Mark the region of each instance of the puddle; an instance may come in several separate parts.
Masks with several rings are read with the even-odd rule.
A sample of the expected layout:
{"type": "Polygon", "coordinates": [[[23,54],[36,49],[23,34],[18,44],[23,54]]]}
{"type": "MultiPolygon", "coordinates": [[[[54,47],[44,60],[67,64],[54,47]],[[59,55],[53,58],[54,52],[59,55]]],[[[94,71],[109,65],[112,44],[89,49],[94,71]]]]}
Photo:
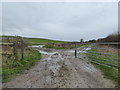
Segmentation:
{"type": "Polygon", "coordinates": [[[86,53],[86,51],[78,51],[78,53],[86,53]]]}
{"type": "Polygon", "coordinates": [[[90,48],[86,48],[85,51],[92,49],[90,48]]]}
{"type": "Polygon", "coordinates": [[[49,65],[48,68],[49,69],[55,74],[57,74],[57,72],[59,71],[59,67],[60,68],[62,63],[60,62],[63,62],[63,58],[62,58],[61,54],[60,54],[57,52],[55,52],[51,53],[40,50],[39,51],[40,53],[50,55],[48,57],[44,59],[45,62],[43,63],[47,63],[49,65]]]}
{"type": "MultiPolygon", "coordinates": [[[[77,53],[86,53],[86,50],[82,51],[81,49],[81,51],[77,50],[77,53]]],[[[75,50],[71,50],[69,51],[65,51],[71,53],[75,53],[75,50]]]]}
{"type": "Polygon", "coordinates": [[[75,50],[67,50],[69,51],[64,51],[66,52],[75,53],[75,50]]]}
{"type": "Polygon", "coordinates": [[[58,53],[59,52],[48,52],[41,50],[39,50],[40,53],[50,55],[58,53]]]}
{"type": "Polygon", "coordinates": [[[62,56],[60,56],[62,55],[57,52],[48,52],[41,50],[39,50],[40,53],[50,55],[48,57],[44,59],[45,62],[43,63],[47,63],[49,65],[48,68],[55,74],[57,74],[58,71],[61,65],[60,66],[60,62],[64,61],[63,60],[62,56]]]}
{"type": "Polygon", "coordinates": [[[79,53],[86,53],[86,51],[92,49],[90,48],[86,48],[82,51],[79,51],[79,53]]]}
{"type": "Polygon", "coordinates": [[[86,51],[92,49],[88,47],[89,48],[86,48],[82,51],[78,51],[78,53],[86,53],[86,51]]]}
{"type": "Polygon", "coordinates": [[[42,47],[46,45],[32,45],[34,46],[30,46],[28,47],[39,48],[44,48],[42,47]]]}
{"type": "MultiPolygon", "coordinates": [[[[84,50],[77,50],[77,53],[86,53],[86,51],[91,49],[89,46],[88,48],[84,48],[84,50]]],[[[65,52],[75,53],[75,50],[69,50],[65,52]]]]}

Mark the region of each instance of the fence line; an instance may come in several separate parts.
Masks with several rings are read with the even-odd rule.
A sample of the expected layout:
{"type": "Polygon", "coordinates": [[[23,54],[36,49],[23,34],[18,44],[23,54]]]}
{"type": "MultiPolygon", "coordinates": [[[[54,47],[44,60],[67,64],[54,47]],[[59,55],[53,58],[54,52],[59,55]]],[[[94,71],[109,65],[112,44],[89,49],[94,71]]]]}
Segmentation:
{"type": "Polygon", "coordinates": [[[104,63],[105,64],[113,66],[120,67],[120,65],[112,64],[102,61],[91,58],[92,60],[104,63]]]}
{"type": "Polygon", "coordinates": [[[18,59],[17,50],[17,44],[19,43],[15,42],[14,43],[13,49],[14,47],[13,52],[13,54],[15,58],[16,61],[18,59]]]}
{"type": "MultiPolygon", "coordinates": [[[[1,44],[3,49],[3,45],[5,49],[7,45],[8,46],[10,47],[8,48],[12,50],[13,47],[13,50],[11,54],[12,55],[13,55],[15,60],[18,60],[18,50],[20,47],[21,51],[21,58],[23,61],[24,57],[24,43],[22,37],[16,37],[15,36],[14,41],[13,40],[11,44],[8,40],[9,43],[4,42],[0,43],[0,46],[1,44]],[[12,47],[12,48],[11,49],[11,47],[12,47]]],[[[8,53],[4,53],[3,50],[0,54],[5,55],[9,54],[8,53]]],[[[10,40],[10,39],[9,38],[9,40],[10,40]]]]}
{"type": "Polygon", "coordinates": [[[21,40],[21,60],[25,59],[24,58],[24,43],[22,38],[21,40]]]}
{"type": "Polygon", "coordinates": [[[91,61],[93,63],[101,65],[106,67],[110,67],[116,70],[117,70],[119,69],[108,65],[102,64],[97,62],[91,61]]]}
{"type": "MultiPolygon", "coordinates": [[[[106,67],[110,67],[116,70],[118,70],[118,68],[111,66],[105,64],[99,63],[95,61],[93,61],[91,60],[92,63],[98,64],[106,67]]],[[[82,59],[84,60],[84,58],[79,58],[82,59]]]]}
{"type": "Polygon", "coordinates": [[[94,50],[94,49],[101,50],[99,52],[95,51],[91,51],[89,50],[86,52],[91,61],[92,62],[96,64],[103,65],[101,66],[111,67],[117,70],[118,70],[118,69],[120,66],[120,61],[119,63],[120,58],[119,52],[118,54],[118,55],[104,52],[107,50],[113,50],[116,52],[114,53],[118,53],[116,51],[120,52],[118,51],[120,51],[120,49],[117,49],[111,48],[108,46],[115,45],[119,45],[120,43],[120,42],[115,42],[117,43],[111,42],[113,43],[89,43],[90,47],[89,46],[85,48],[83,48],[82,52],[83,51],[84,51],[88,50],[86,48],[90,48],[94,50]],[[98,45],[102,45],[100,46],[105,45],[109,47],[110,48],[104,48],[103,46],[103,48],[98,46],[98,45]],[[116,61],[117,60],[119,61],[116,61]]]}
{"type": "MultiPolygon", "coordinates": [[[[118,62],[113,60],[109,60],[105,59],[102,58],[103,61],[108,61],[113,62],[117,64],[120,62],[118,62]]],[[[101,60],[102,59],[97,57],[91,56],[89,57],[93,58],[91,57],[99,59],[101,60]]]]}
{"type": "MultiPolygon", "coordinates": [[[[117,55],[105,53],[97,52],[93,52],[95,53],[107,55],[108,55],[112,56],[110,55],[115,56],[119,56],[120,58],[120,55],[117,55]]],[[[93,51],[88,51],[91,52],[93,51]]]]}
{"type": "Polygon", "coordinates": [[[89,43],[87,44],[98,45],[96,44],[103,45],[119,45],[120,43],[120,42],[102,42],[100,43],[89,43]]]}
{"type": "MultiPolygon", "coordinates": [[[[111,59],[111,57],[98,55],[97,56],[105,58],[107,57],[107,58],[111,59]]],[[[97,55],[95,54],[88,53],[86,54],[93,55],[97,55]]],[[[116,60],[120,60],[120,58],[113,58],[116,60]]]]}
{"type": "MultiPolygon", "coordinates": [[[[106,48],[96,48],[102,50],[106,50],[106,48]]],[[[115,50],[120,51],[120,49],[108,49],[111,50],[115,50]]]]}

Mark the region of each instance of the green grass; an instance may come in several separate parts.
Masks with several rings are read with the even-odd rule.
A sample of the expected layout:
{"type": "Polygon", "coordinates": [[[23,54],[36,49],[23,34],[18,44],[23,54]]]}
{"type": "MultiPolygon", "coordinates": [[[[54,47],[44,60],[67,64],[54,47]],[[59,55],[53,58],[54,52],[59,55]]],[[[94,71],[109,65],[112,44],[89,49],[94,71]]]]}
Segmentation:
{"type": "MultiPolygon", "coordinates": [[[[120,80],[119,74],[118,70],[115,70],[118,68],[113,66],[109,67],[106,67],[102,65],[96,64],[92,62],[91,62],[95,67],[101,70],[104,75],[104,77],[110,79],[115,83],[116,87],[120,86],[120,83],[118,83],[118,80],[120,80]],[[115,67],[116,69],[114,69],[115,67]]],[[[107,65],[101,62],[99,62],[99,61],[103,61],[108,63],[115,64],[114,62],[110,62],[109,60],[110,60],[112,60],[110,59],[115,60],[111,58],[115,58],[113,57],[115,56],[109,56],[110,58],[104,57],[100,57],[105,55],[97,53],[94,52],[101,52],[99,50],[94,48],[95,49],[88,50],[86,54],[87,55],[89,60],[92,61],[100,63],[105,65],[107,65]],[[103,59],[104,59],[108,60],[109,61],[104,61],[103,59]],[[91,56],[93,56],[97,57],[95,58],[91,56]],[[90,55],[93,54],[95,55],[90,55]],[[98,61],[94,61],[97,60],[98,60],[98,61]]]]}
{"type": "Polygon", "coordinates": [[[118,83],[119,78],[120,79],[119,75],[120,76],[119,72],[117,72],[119,71],[109,67],[107,67],[100,65],[92,63],[95,67],[101,70],[105,78],[112,80],[116,86],[116,87],[120,86],[120,83],[118,83]]]}
{"type": "Polygon", "coordinates": [[[25,40],[29,42],[27,43],[30,43],[32,45],[39,45],[40,43],[44,43],[42,44],[47,43],[68,43],[64,41],[52,40],[39,38],[28,38],[25,40]]]}
{"type": "MultiPolygon", "coordinates": [[[[65,41],[53,40],[40,38],[30,38],[26,37],[26,38],[23,37],[25,41],[26,41],[31,45],[38,45],[42,44],[46,43],[44,44],[49,43],[69,43],[65,41]]],[[[9,37],[9,38],[13,37],[14,38],[16,36],[0,36],[0,37],[5,38],[9,37]]]]}
{"type": "Polygon", "coordinates": [[[3,62],[2,67],[2,76],[3,82],[5,82],[9,81],[16,76],[16,74],[21,72],[25,70],[25,69],[29,69],[32,65],[34,65],[36,61],[40,60],[41,54],[37,51],[31,48],[30,49],[25,51],[25,53],[24,60],[21,60],[20,53],[18,53],[18,60],[15,60],[11,59],[7,60],[6,57],[3,56],[2,61],[3,61],[2,64],[3,62]]]}

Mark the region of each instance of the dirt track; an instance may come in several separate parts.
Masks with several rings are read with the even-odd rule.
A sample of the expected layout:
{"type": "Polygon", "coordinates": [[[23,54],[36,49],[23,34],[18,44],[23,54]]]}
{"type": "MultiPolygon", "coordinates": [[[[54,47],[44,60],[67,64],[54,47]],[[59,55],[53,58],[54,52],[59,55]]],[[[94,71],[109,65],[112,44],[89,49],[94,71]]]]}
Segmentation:
{"type": "Polygon", "coordinates": [[[30,69],[31,70],[26,70],[26,71],[18,75],[17,76],[16,78],[7,83],[3,83],[3,88],[107,88],[114,87],[114,85],[110,80],[103,78],[103,76],[99,70],[98,70],[92,65],[88,62],[87,58],[84,58],[85,57],[81,51],[78,55],[80,57],[76,58],[74,56],[74,51],[72,50],[65,50],[43,49],[39,49],[42,54],[42,57],[40,61],[36,63],[37,64],[30,69]],[[85,59],[81,59],[81,58],[83,58],[85,59]]]}

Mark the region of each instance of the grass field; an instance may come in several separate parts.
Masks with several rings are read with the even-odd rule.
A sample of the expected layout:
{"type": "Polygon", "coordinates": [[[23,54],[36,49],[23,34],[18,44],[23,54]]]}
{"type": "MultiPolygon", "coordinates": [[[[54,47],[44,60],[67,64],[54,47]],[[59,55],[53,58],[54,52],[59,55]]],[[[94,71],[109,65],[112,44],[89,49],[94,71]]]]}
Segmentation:
{"type": "Polygon", "coordinates": [[[64,41],[52,40],[39,38],[26,38],[25,40],[32,45],[38,45],[44,43],[42,44],[47,43],[68,43],[64,41]]]}
{"type": "MultiPolygon", "coordinates": [[[[44,44],[49,43],[69,43],[65,41],[53,40],[40,38],[35,38],[23,37],[25,41],[29,43],[31,45],[38,45],[43,44],[46,43],[44,44]]],[[[16,36],[0,36],[1,37],[4,39],[5,38],[14,38],[16,36]]]]}

